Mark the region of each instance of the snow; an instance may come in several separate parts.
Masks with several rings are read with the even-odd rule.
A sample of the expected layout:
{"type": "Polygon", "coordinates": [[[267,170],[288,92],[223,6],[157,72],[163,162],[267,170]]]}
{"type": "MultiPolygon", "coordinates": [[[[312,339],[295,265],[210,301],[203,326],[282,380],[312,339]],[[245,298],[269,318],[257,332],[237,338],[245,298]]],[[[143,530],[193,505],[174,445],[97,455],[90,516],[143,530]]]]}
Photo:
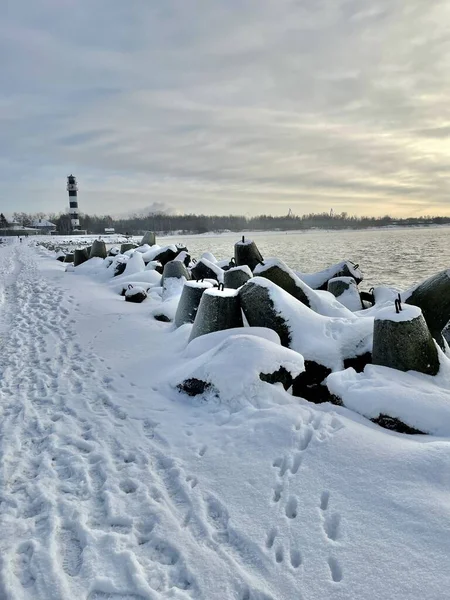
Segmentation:
{"type": "MultiPolygon", "coordinates": [[[[436,378],[368,366],[361,376],[349,370],[331,375],[349,394],[359,386],[360,405],[374,385],[370,401],[405,402],[402,411],[419,415],[418,425],[429,419],[435,436],[409,436],[386,431],[349,408],[312,404],[258,378],[259,369],[283,363],[295,372],[302,367],[299,355],[266,338],[246,332],[211,341],[205,335],[195,354],[188,342],[191,325],[178,328],[151,319],[151,313],[165,305],[155,286],[142,304],[127,303],[101,277],[107,270],[100,259],[92,259],[70,272],[45,249],[14,243],[0,247],[0,553],[0,599],[5,600],[291,600],[295,599],[442,600],[449,585],[448,557],[450,550],[448,489],[449,419],[445,401],[450,385],[444,357],[436,378]],[[190,398],[175,387],[176,378],[195,374],[211,377],[218,392],[190,398]]],[[[346,328],[341,320],[307,311],[312,330],[329,323],[329,334],[346,328]]]]}
{"type": "Polygon", "coordinates": [[[255,267],[254,274],[256,276],[262,274],[267,270],[275,266],[288,273],[295,284],[299,289],[303,291],[307,298],[311,309],[320,314],[331,317],[344,317],[348,319],[355,319],[353,313],[341,303],[328,291],[314,290],[306,283],[291,269],[282,261],[276,258],[271,258],[264,260],[264,264],[260,264],[255,267]]]}
{"type": "Polygon", "coordinates": [[[434,377],[411,371],[405,373],[386,367],[371,365],[366,366],[363,373],[356,373],[352,368],[328,375],[327,382],[328,389],[343,401],[345,406],[370,419],[376,418],[381,414],[396,418],[414,429],[437,436],[450,437],[450,362],[439,349],[441,360],[441,367],[438,376],[434,377]]]}
{"type": "MultiPolygon", "coordinates": [[[[232,272],[241,271],[247,274],[250,278],[253,277],[253,274],[249,266],[247,265],[242,265],[240,266],[232,267],[228,269],[228,272],[232,272]]],[[[261,265],[257,265],[257,267],[255,268],[257,268],[261,265]]]]}
{"type": "Polygon", "coordinates": [[[127,262],[126,267],[124,273],[126,275],[133,275],[142,272],[145,268],[145,264],[141,253],[134,251],[127,262]]]}
{"type": "Polygon", "coordinates": [[[371,351],[373,336],[373,318],[356,318],[348,319],[340,317],[328,317],[315,312],[267,279],[260,277],[254,277],[251,282],[266,288],[277,312],[284,318],[290,331],[291,339],[290,347],[303,355],[305,359],[314,361],[333,370],[341,370],[345,359],[354,357],[371,351]]]}
{"type": "Polygon", "coordinates": [[[259,327],[247,327],[243,328],[233,328],[225,330],[213,332],[195,338],[189,343],[182,355],[187,358],[195,358],[205,353],[214,348],[227,339],[232,336],[243,333],[247,336],[251,335],[262,338],[274,344],[280,345],[280,340],[278,334],[271,329],[259,327]]]}
{"type": "Polygon", "coordinates": [[[211,296],[231,297],[235,297],[238,296],[239,291],[234,289],[228,288],[220,289],[216,287],[215,288],[211,288],[206,290],[204,293],[211,296]]]}
{"type": "Polygon", "coordinates": [[[337,273],[341,271],[345,267],[347,267],[352,276],[358,279],[363,279],[362,272],[354,265],[349,261],[341,261],[341,262],[331,266],[321,272],[313,273],[297,273],[301,280],[308,284],[311,288],[315,289],[320,287],[331,278],[335,277],[337,273]]]}
{"type": "Polygon", "coordinates": [[[269,384],[260,380],[260,374],[273,374],[282,367],[295,378],[304,371],[304,361],[301,355],[276,343],[255,335],[246,335],[244,327],[242,332],[227,336],[216,346],[171,372],[165,384],[175,388],[187,380],[194,378],[212,385],[212,390],[207,401],[226,406],[233,412],[248,405],[260,407],[264,405],[270,407],[273,403],[273,391],[265,392],[269,384]]]}
{"type": "Polygon", "coordinates": [[[393,304],[389,307],[382,308],[376,312],[376,320],[386,320],[394,322],[404,322],[411,321],[423,315],[420,308],[412,305],[401,304],[401,309],[397,314],[396,309],[393,304]]]}

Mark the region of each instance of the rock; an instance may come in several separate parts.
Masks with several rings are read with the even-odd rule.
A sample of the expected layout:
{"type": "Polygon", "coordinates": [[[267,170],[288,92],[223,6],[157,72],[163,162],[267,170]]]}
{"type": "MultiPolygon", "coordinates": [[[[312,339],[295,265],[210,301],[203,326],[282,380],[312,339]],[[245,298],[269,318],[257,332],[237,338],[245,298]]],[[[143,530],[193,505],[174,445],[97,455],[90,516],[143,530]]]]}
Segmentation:
{"type": "Polygon", "coordinates": [[[220,283],[224,282],[224,271],[214,263],[205,258],[201,258],[195,265],[191,270],[192,278],[197,280],[208,279],[214,279],[220,283]]]}
{"type": "Polygon", "coordinates": [[[155,233],[151,231],[147,231],[144,235],[141,241],[141,245],[147,244],[150,246],[152,246],[156,244],[156,240],[155,233]]]}
{"type": "Polygon", "coordinates": [[[116,277],[121,275],[125,272],[128,260],[124,257],[120,256],[113,262],[112,267],[114,271],[113,272],[113,277],[116,277]]]}
{"type": "Polygon", "coordinates": [[[95,240],[92,245],[90,252],[89,258],[98,257],[103,259],[107,257],[107,254],[105,242],[101,240],[95,240]]]}
{"type": "Polygon", "coordinates": [[[74,254],[72,253],[67,253],[64,259],[65,264],[66,263],[72,263],[74,260],[74,254]]]}
{"type": "Polygon", "coordinates": [[[419,430],[409,426],[398,419],[389,416],[384,414],[380,414],[377,418],[372,418],[371,421],[386,429],[400,433],[413,435],[414,434],[420,434],[425,435],[425,433],[419,430]]]}
{"type": "Polygon", "coordinates": [[[159,321],[162,322],[171,322],[171,320],[167,315],[163,314],[155,314],[154,317],[154,319],[159,321]]]}
{"type": "Polygon", "coordinates": [[[245,240],[245,236],[242,236],[242,240],[236,243],[234,247],[234,255],[236,266],[247,265],[253,271],[257,265],[263,262],[263,258],[256,245],[252,240],[245,240]]]}
{"type": "Polygon", "coordinates": [[[175,324],[177,328],[186,323],[193,323],[204,291],[213,287],[211,283],[205,282],[187,281],[184,285],[179,303],[177,309],[175,317],[175,324]]]}
{"type": "Polygon", "coordinates": [[[116,256],[121,253],[119,248],[117,247],[112,247],[108,252],[108,256],[116,256]]]}
{"type": "Polygon", "coordinates": [[[449,271],[445,270],[431,277],[419,285],[413,290],[402,295],[403,302],[419,307],[428,326],[430,333],[440,346],[444,349],[444,340],[442,335],[442,331],[450,320],[450,280],[449,271]]]}
{"type": "Polygon", "coordinates": [[[215,331],[223,330],[243,326],[239,295],[236,290],[211,288],[204,291],[199,306],[194,322],[189,340],[190,341],[199,336],[215,331]]]}
{"type": "Polygon", "coordinates": [[[397,313],[394,306],[380,309],[375,318],[374,327],[372,361],[374,365],[380,365],[403,371],[413,370],[430,375],[436,375],[439,370],[439,361],[437,349],[420,309],[415,306],[403,305],[403,310],[397,313]]]}
{"type": "Polygon", "coordinates": [[[358,288],[355,279],[352,277],[334,277],[329,280],[327,284],[327,290],[335,296],[338,301],[351,311],[356,311],[364,309],[358,288]]]}
{"type": "Polygon", "coordinates": [[[60,262],[65,262],[65,258],[66,254],[62,250],[58,250],[56,254],[56,260],[58,260],[60,262]]]}
{"type": "Polygon", "coordinates": [[[211,384],[196,378],[189,378],[176,386],[179,391],[183,392],[192,397],[202,394],[214,387],[211,384]]]}
{"type": "Polygon", "coordinates": [[[226,288],[237,289],[246,283],[253,275],[250,269],[247,265],[236,267],[232,267],[224,272],[224,277],[223,281],[226,288]]]}
{"type": "Polygon", "coordinates": [[[136,303],[140,303],[144,301],[147,297],[146,290],[142,288],[137,286],[133,286],[129,285],[127,290],[125,292],[125,301],[130,302],[136,303]]]}

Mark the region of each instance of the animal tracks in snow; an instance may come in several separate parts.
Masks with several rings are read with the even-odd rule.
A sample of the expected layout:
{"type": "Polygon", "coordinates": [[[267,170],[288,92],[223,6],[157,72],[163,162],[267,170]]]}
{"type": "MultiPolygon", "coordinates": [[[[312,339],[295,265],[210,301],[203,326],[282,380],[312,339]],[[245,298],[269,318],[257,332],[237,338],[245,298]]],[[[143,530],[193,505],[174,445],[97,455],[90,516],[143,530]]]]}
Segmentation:
{"type": "MultiPolygon", "coordinates": [[[[331,496],[329,491],[326,490],[322,492],[320,500],[320,507],[322,519],[322,524],[324,532],[330,545],[338,541],[340,537],[341,517],[339,513],[329,513],[330,496],[331,496]]],[[[339,562],[335,556],[330,556],[328,560],[328,564],[332,581],[338,583],[343,579],[343,572],[339,562]]]]}
{"type": "MultiPolygon", "coordinates": [[[[301,510],[301,500],[294,494],[297,478],[301,477],[302,467],[307,455],[315,445],[327,440],[343,427],[342,423],[335,417],[330,418],[322,413],[311,412],[305,420],[299,419],[293,426],[293,437],[290,451],[282,456],[278,456],[271,464],[276,473],[276,481],[272,489],[271,503],[273,507],[277,511],[280,527],[271,527],[266,534],[265,545],[266,551],[270,553],[276,565],[287,564],[292,570],[297,570],[303,565],[304,559],[303,554],[298,547],[287,540],[291,539],[296,534],[290,532],[295,523],[299,521],[299,514],[301,510]]],[[[332,582],[339,583],[343,578],[343,570],[338,560],[334,554],[342,535],[342,520],[340,514],[330,510],[331,493],[325,489],[321,494],[319,502],[320,516],[320,526],[324,533],[325,542],[333,553],[328,558],[327,564],[332,582]]]]}

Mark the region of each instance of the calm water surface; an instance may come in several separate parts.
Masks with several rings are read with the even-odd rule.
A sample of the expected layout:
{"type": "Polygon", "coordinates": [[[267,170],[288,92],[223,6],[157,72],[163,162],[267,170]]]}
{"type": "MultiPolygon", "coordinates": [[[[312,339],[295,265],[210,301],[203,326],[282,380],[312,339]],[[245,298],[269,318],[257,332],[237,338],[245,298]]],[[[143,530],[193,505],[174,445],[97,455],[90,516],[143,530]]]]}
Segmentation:
{"type": "MultiPolygon", "coordinates": [[[[262,234],[253,232],[245,234],[247,239],[254,239],[264,258],[279,257],[295,270],[306,272],[314,272],[319,271],[334,263],[347,259],[359,264],[364,276],[364,281],[360,287],[367,289],[373,286],[382,285],[392,286],[404,289],[443,269],[450,268],[450,227],[445,227],[330,232],[318,231],[303,233],[280,233],[262,234]]],[[[233,244],[241,238],[240,234],[224,234],[219,236],[186,236],[176,239],[185,242],[192,256],[198,258],[205,251],[212,252],[219,260],[233,256],[233,244]]],[[[163,245],[161,237],[157,241],[163,245]]]]}

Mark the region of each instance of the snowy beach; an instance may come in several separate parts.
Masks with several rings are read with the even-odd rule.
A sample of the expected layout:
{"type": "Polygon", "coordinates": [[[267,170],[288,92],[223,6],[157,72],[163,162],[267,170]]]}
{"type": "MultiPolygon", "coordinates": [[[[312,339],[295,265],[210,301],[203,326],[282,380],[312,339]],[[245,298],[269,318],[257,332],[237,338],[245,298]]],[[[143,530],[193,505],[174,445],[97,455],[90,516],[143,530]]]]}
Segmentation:
{"type": "MultiPolygon", "coordinates": [[[[187,346],[192,325],[177,327],[151,317],[162,302],[155,288],[141,305],[125,302],[113,281],[100,275],[102,267],[90,261],[70,272],[49,251],[30,242],[0,246],[0,598],[7,600],[153,600],[171,598],[198,600],[302,600],[337,599],[442,600],[447,597],[450,538],[449,466],[450,456],[450,376],[446,357],[440,353],[441,370],[436,377],[373,366],[361,374],[349,369],[330,374],[329,388],[355,410],[330,404],[313,404],[257,377],[282,365],[297,375],[304,367],[298,353],[279,345],[276,334],[258,331],[207,341],[197,338],[187,346]],[[390,406],[394,389],[399,419],[409,410],[415,414],[417,430],[424,424],[433,435],[406,435],[385,430],[370,421],[380,407],[390,406]],[[188,396],[175,385],[207,368],[221,392],[188,396]],[[361,407],[361,394],[367,398],[367,413],[361,407]]],[[[336,325],[331,340],[348,339],[336,325]]],[[[316,315],[321,318],[338,321],[339,317],[316,315]]]]}

